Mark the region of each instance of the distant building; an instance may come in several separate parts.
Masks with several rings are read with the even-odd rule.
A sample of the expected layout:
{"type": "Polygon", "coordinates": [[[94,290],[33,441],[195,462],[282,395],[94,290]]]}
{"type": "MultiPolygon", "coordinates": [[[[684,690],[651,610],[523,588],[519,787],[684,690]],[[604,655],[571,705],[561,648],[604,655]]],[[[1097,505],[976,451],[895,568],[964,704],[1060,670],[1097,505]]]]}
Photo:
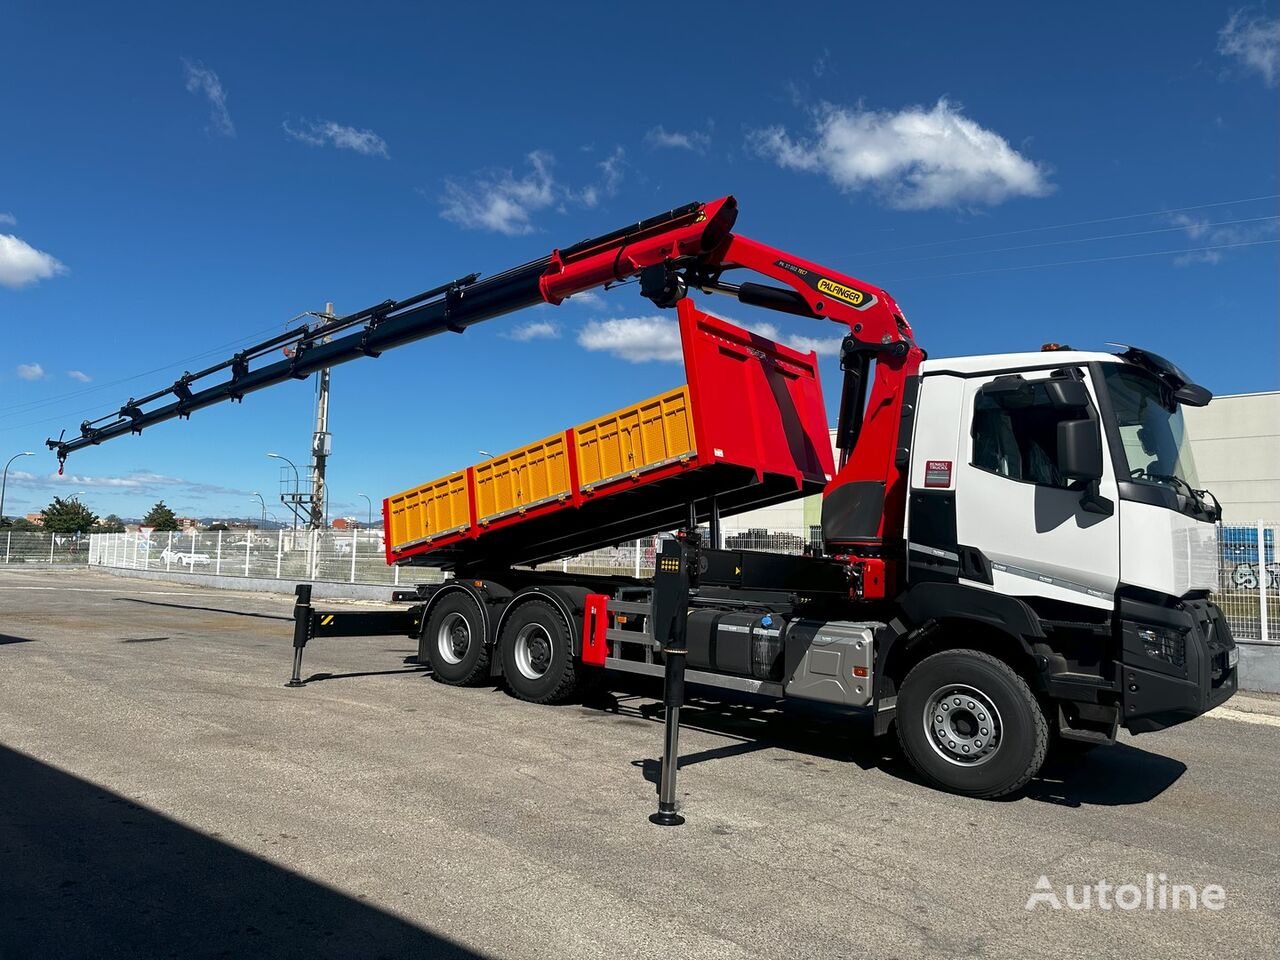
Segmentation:
{"type": "Polygon", "coordinates": [[[39,526],[44,526],[44,519],[42,513],[28,513],[25,518],[28,521],[39,526]]]}
{"type": "Polygon", "coordinates": [[[363,526],[357,517],[340,517],[334,518],[331,522],[331,528],[335,530],[343,530],[358,529],[363,526]]]}
{"type": "Polygon", "coordinates": [[[1223,521],[1228,524],[1250,524],[1262,519],[1280,523],[1280,391],[1217,396],[1204,408],[1184,408],[1184,416],[1198,475],[1199,486],[1210,490],[1223,505],[1223,521]]]}

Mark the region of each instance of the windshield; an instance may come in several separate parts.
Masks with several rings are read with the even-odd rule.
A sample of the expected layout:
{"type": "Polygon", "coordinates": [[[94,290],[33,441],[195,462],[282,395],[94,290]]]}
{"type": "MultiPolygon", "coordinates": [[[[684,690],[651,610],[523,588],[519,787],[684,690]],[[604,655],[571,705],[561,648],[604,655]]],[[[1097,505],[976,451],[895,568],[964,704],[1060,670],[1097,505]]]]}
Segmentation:
{"type": "Polygon", "coordinates": [[[1106,364],[1104,372],[1127,463],[1118,465],[1121,477],[1127,472],[1136,481],[1176,485],[1179,480],[1192,490],[1198,488],[1199,483],[1181,409],[1167,386],[1151,375],[1127,365],[1106,364]]]}

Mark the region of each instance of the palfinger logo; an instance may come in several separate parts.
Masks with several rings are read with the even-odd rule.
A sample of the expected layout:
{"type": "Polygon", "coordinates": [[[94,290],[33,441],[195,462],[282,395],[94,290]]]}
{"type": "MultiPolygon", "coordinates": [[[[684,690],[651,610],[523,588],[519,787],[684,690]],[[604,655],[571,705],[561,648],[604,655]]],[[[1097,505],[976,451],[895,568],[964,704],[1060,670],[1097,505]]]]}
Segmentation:
{"type": "Polygon", "coordinates": [[[1204,909],[1219,911],[1226,907],[1226,889],[1219,884],[1211,884],[1199,888],[1192,884],[1169,883],[1166,873],[1155,875],[1147,873],[1143,884],[1131,883],[1115,884],[1105,879],[1091,884],[1067,884],[1061,895],[1046,875],[1040,877],[1025,905],[1026,911],[1033,911],[1042,906],[1052,910],[1121,910],[1172,911],[1204,909]]]}
{"type": "Polygon", "coordinates": [[[817,282],[817,288],[820,292],[840,300],[856,307],[862,306],[866,299],[866,294],[857,289],[823,278],[817,282]]]}

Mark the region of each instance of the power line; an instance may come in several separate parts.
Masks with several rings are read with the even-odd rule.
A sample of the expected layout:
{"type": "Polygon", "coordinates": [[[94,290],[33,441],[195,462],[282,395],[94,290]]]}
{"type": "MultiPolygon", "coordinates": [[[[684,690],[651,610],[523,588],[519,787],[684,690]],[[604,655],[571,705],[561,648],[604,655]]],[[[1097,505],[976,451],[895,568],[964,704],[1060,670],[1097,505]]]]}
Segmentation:
{"type": "MultiPolygon", "coordinates": [[[[1115,234],[1103,234],[1090,237],[1074,238],[977,250],[969,250],[866,265],[870,267],[888,266],[958,257],[1026,250],[1059,245],[1095,242],[1136,237],[1187,230],[1191,226],[1186,224],[1147,230],[1115,234]]],[[[1279,220],[1280,215],[1267,215],[1269,216],[1193,224],[1197,230],[1206,230],[1219,227],[1279,220]]]]}
{"type": "Polygon", "coordinates": [[[68,400],[94,393],[183,365],[242,344],[278,329],[279,324],[275,324],[257,332],[247,333],[233,340],[212,347],[198,354],[178,359],[159,367],[78,390],[0,408],[0,414],[23,413],[68,400]]]}
{"type": "Polygon", "coordinates": [[[958,238],[932,241],[878,249],[851,254],[851,256],[873,256],[878,254],[947,244],[989,239],[1035,232],[1068,228],[1196,210],[1206,209],[1240,203],[1258,202],[1280,198],[1280,194],[1260,196],[1178,207],[1173,208],[1065,223],[1053,224],[958,238]]]}
{"type": "Polygon", "coordinates": [[[1078,259],[1002,267],[888,280],[886,283],[906,283],[929,279],[950,278],[1069,265],[1097,263],[1151,257],[1206,252],[1232,248],[1279,243],[1280,239],[1267,239],[1187,248],[1178,248],[1158,251],[1103,257],[1078,259]]]}

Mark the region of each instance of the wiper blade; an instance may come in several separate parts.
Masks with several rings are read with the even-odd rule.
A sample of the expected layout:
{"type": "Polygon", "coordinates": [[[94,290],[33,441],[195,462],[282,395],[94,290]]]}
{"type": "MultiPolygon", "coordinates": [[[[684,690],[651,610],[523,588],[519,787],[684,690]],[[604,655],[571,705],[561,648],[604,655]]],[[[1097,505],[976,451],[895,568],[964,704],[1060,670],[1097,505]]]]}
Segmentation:
{"type": "Polygon", "coordinates": [[[1183,479],[1174,475],[1163,475],[1144,470],[1139,472],[1138,477],[1171,484],[1186,491],[1187,496],[1203,511],[1213,516],[1215,522],[1221,518],[1222,512],[1220,504],[1215,496],[1207,490],[1197,490],[1193,488],[1183,479]],[[1213,498],[1213,505],[1211,508],[1205,497],[1213,498]]]}

